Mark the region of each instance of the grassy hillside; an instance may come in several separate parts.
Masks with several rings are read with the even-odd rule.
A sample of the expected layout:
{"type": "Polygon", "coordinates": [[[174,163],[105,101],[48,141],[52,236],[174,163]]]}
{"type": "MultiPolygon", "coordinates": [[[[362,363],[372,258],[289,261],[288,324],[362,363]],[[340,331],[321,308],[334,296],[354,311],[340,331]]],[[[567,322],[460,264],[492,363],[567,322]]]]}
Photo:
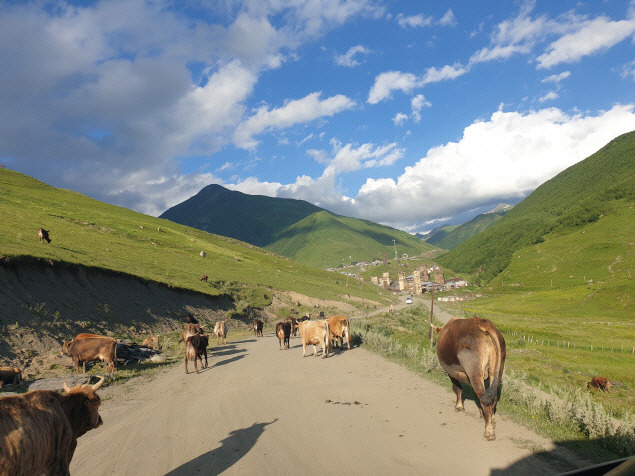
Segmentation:
{"type": "Polygon", "coordinates": [[[323,209],[302,200],[276,198],[259,195],[250,195],[226,189],[222,186],[213,184],[205,187],[196,195],[164,212],[160,217],[188,226],[212,233],[233,238],[262,247],[271,243],[275,234],[311,214],[323,209]]]}
{"type": "Polygon", "coordinates": [[[369,260],[380,257],[386,252],[389,257],[394,255],[393,238],[400,253],[418,254],[435,248],[404,232],[368,221],[339,216],[304,201],[245,194],[225,189],[217,185],[209,185],[193,197],[163,213],[160,217],[209,232],[238,239],[267,249],[298,262],[320,268],[334,267],[354,261],[369,260]]]}
{"type": "MultiPolygon", "coordinates": [[[[232,282],[283,290],[291,290],[314,297],[335,299],[344,294],[343,286],[337,283],[338,275],[299,264],[243,242],[210,234],[203,231],[100,202],[71,191],[56,189],[34,179],[7,169],[0,169],[0,203],[2,214],[0,222],[0,255],[4,261],[30,256],[55,262],[64,262],[119,271],[179,288],[190,289],[213,295],[223,293],[222,283],[232,282]],[[41,227],[49,230],[52,244],[40,244],[36,232],[41,227]],[[208,274],[209,283],[198,281],[203,274],[208,274]],[[202,250],[207,256],[200,257],[202,250]]],[[[378,288],[370,286],[364,294],[367,299],[381,299],[378,288]]],[[[348,290],[352,295],[361,294],[359,290],[348,290]]]]}
{"type": "Polygon", "coordinates": [[[435,249],[434,247],[405,232],[368,221],[334,215],[326,210],[313,214],[275,235],[274,240],[267,248],[272,251],[303,263],[318,267],[331,267],[361,261],[371,261],[376,258],[382,259],[384,252],[389,259],[394,258],[395,245],[400,257],[404,253],[412,255],[435,249]]]}
{"type": "Polygon", "coordinates": [[[635,200],[635,131],[618,137],[593,155],[564,171],[542,185],[505,215],[498,223],[439,258],[441,264],[458,272],[472,273],[485,282],[490,281],[508,266],[515,251],[544,241],[549,234],[556,233],[560,235],[574,232],[619,208],[615,201],[622,199],[629,201],[635,200]]]}
{"type": "Polygon", "coordinates": [[[490,212],[492,213],[479,214],[470,221],[458,226],[444,227],[440,232],[425,240],[429,243],[444,249],[451,250],[472,237],[481,233],[496,223],[504,216],[506,212],[490,212]]]}
{"type": "Polygon", "coordinates": [[[438,242],[442,241],[446,237],[454,230],[461,225],[449,225],[441,227],[435,229],[427,235],[424,236],[424,240],[429,243],[437,246],[438,242]]]}

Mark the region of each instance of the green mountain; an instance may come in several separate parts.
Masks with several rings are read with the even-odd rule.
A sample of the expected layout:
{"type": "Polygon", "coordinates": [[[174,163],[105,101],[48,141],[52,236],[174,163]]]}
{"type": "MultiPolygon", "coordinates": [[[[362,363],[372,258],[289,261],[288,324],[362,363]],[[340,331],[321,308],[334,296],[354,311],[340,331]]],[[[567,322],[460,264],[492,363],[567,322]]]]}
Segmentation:
{"type": "Polygon", "coordinates": [[[436,248],[405,232],[369,221],[340,216],[304,201],[245,194],[228,190],[218,185],[208,185],[196,195],[164,212],[160,217],[215,234],[232,237],[264,248],[307,265],[324,268],[379,258],[385,253],[388,258],[394,256],[395,248],[400,256],[405,253],[413,256],[436,248]]]}
{"type": "Polygon", "coordinates": [[[258,246],[264,247],[274,241],[274,235],[312,214],[324,210],[303,200],[276,198],[258,195],[250,195],[235,191],[231,191],[219,185],[213,184],[205,187],[196,195],[164,212],[160,217],[178,223],[219,235],[230,237],[258,246]]]}
{"type": "Polygon", "coordinates": [[[497,208],[489,212],[478,215],[471,220],[463,224],[443,227],[433,234],[432,233],[425,241],[440,248],[449,250],[453,249],[470,238],[482,232],[493,225],[505,215],[512,207],[511,205],[499,205],[497,208]]]}
{"type": "MultiPolygon", "coordinates": [[[[297,292],[308,296],[335,299],[344,294],[344,288],[337,284],[338,274],[309,267],[237,240],[207,233],[203,231],[101,202],[69,190],[57,189],[37,180],[6,168],[0,168],[0,272],[11,267],[18,269],[21,263],[47,263],[51,266],[80,266],[133,276],[149,282],[161,283],[172,288],[187,289],[215,296],[227,293],[227,287],[222,283],[232,283],[250,288],[263,287],[297,292]],[[39,227],[49,230],[51,243],[40,244],[37,233],[39,227]],[[207,283],[198,279],[205,274],[209,277],[207,283]]],[[[0,314],[11,298],[2,299],[7,286],[0,286],[0,314]]],[[[378,298],[379,292],[374,287],[364,291],[365,296],[378,298]]]]}
{"type": "MultiPolygon", "coordinates": [[[[439,263],[458,272],[473,273],[487,283],[508,267],[519,250],[547,241],[578,233],[584,233],[586,228],[592,224],[612,221],[617,216],[633,217],[632,209],[635,198],[635,131],[618,137],[589,157],[565,170],[539,187],[529,196],[517,205],[494,225],[438,258],[439,263]]],[[[595,259],[601,250],[624,246],[619,237],[607,233],[602,242],[589,243],[584,253],[578,247],[568,253],[567,259],[577,263],[571,266],[586,267],[587,260],[595,259]],[[598,253],[590,253],[595,246],[598,253]]],[[[633,251],[618,256],[620,261],[633,260],[633,251]]],[[[605,269],[612,263],[601,261],[605,269]]],[[[628,217],[623,224],[629,224],[628,217]]],[[[611,259],[618,259],[617,255],[611,259]]]]}

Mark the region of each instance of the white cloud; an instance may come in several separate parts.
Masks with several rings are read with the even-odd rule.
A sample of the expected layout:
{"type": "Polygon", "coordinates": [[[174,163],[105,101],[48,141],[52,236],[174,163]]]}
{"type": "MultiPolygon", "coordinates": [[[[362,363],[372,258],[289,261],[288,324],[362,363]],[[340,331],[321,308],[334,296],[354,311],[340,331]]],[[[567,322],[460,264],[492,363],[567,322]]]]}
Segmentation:
{"type": "Polygon", "coordinates": [[[561,81],[570,77],[571,73],[570,71],[564,71],[564,72],[557,74],[551,75],[547,77],[542,80],[543,83],[552,83],[559,84],[561,81]]]}
{"type": "Polygon", "coordinates": [[[297,124],[311,121],[321,117],[330,116],[355,106],[355,102],[343,95],[336,95],[321,101],[321,92],[314,92],[301,99],[288,101],[281,108],[270,109],[266,106],[260,107],[250,118],[239,124],[233,137],[233,141],[236,146],[247,149],[253,149],[258,143],[253,137],[266,130],[287,128],[297,124]]]}
{"type": "Polygon", "coordinates": [[[624,79],[630,79],[634,81],[635,81],[635,61],[633,61],[628,63],[623,66],[622,71],[621,77],[624,79]]]}
{"type": "Polygon", "coordinates": [[[371,52],[369,49],[361,45],[356,46],[352,47],[344,54],[335,56],[335,63],[342,66],[348,67],[352,67],[356,66],[361,63],[354,58],[360,54],[367,55],[371,52]]]}
{"type": "Polygon", "coordinates": [[[444,15],[438,22],[440,25],[445,26],[451,26],[456,25],[456,18],[452,10],[448,8],[448,10],[444,15]]]}
{"type": "Polygon", "coordinates": [[[411,101],[412,115],[416,123],[420,122],[421,118],[420,111],[425,107],[430,107],[431,103],[425,99],[427,98],[420,94],[414,97],[413,97],[411,101]]]}
{"type": "Polygon", "coordinates": [[[401,126],[402,125],[407,121],[408,117],[406,114],[402,113],[397,113],[392,119],[393,123],[397,126],[401,126]]]}
{"type": "Polygon", "coordinates": [[[559,97],[558,93],[554,91],[551,91],[539,98],[539,102],[543,103],[544,102],[557,99],[559,97]]]}
{"type": "Polygon", "coordinates": [[[423,14],[419,14],[410,16],[406,16],[402,14],[398,14],[396,17],[398,24],[403,28],[411,27],[412,28],[418,28],[436,25],[445,26],[452,26],[456,24],[456,19],[452,10],[448,9],[446,13],[439,20],[435,20],[433,16],[424,16],[423,14]]]}
{"type": "Polygon", "coordinates": [[[391,97],[392,91],[399,90],[407,94],[409,94],[413,89],[422,87],[426,84],[431,83],[454,79],[466,73],[468,71],[458,63],[452,66],[446,65],[439,69],[432,67],[428,68],[423,76],[419,77],[411,73],[406,73],[398,71],[390,71],[382,73],[376,76],[375,81],[369,93],[367,102],[371,104],[376,104],[391,97]]]}
{"type": "Polygon", "coordinates": [[[570,63],[578,61],[583,57],[611,47],[629,37],[635,32],[635,17],[628,20],[612,21],[605,17],[600,17],[583,23],[575,32],[567,34],[550,44],[546,52],[537,58],[539,68],[550,68],[561,63],[570,63]]]}
{"type": "Polygon", "coordinates": [[[424,80],[411,73],[405,73],[398,71],[389,71],[380,74],[376,77],[373,85],[370,90],[367,102],[371,104],[376,104],[386,99],[390,98],[392,91],[396,90],[400,90],[405,93],[409,93],[415,88],[420,87],[424,85],[424,80]]]}

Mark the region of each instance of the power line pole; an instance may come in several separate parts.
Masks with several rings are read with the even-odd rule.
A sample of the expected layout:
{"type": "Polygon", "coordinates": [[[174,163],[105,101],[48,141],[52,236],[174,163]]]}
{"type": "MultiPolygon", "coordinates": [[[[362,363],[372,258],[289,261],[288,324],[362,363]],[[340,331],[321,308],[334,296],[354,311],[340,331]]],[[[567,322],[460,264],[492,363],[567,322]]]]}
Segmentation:
{"type": "Polygon", "coordinates": [[[394,250],[395,254],[395,261],[396,263],[398,259],[397,254],[396,245],[396,241],[397,240],[393,239],[394,250]]]}

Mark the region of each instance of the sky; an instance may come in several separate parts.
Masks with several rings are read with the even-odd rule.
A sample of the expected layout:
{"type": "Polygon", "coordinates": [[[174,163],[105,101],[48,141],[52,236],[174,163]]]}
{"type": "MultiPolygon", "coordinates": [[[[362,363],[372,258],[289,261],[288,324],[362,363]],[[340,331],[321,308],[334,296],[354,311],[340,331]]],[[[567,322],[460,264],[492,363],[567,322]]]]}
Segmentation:
{"type": "Polygon", "coordinates": [[[102,201],[156,216],[213,183],[246,193],[305,200],[338,214],[370,220],[413,233],[426,232],[443,223],[461,223],[501,202],[516,203],[559,172],[589,156],[617,136],[635,129],[635,0],[448,1],[308,0],[182,1],[178,0],[0,1],[0,164],[61,188],[74,190],[102,201]]]}

